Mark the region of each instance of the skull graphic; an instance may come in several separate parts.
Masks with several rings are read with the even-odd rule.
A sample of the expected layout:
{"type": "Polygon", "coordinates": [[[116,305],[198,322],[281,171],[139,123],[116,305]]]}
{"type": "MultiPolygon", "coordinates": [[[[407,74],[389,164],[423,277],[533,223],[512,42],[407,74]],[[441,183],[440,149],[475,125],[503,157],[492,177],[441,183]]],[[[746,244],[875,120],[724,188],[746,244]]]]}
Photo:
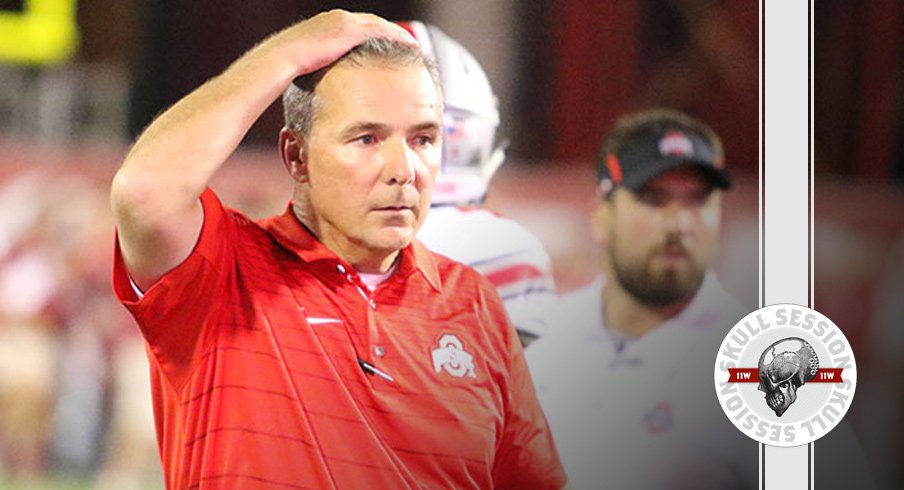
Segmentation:
{"type": "Polygon", "coordinates": [[[819,368],[819,361],[815,351],[809,343],[802,339],[795,337],[789,337],[773,343],[761,355],[759,361],[759,378],[760,382],[758,389],[766,393],[765,399],[768,406],[780,417],[797,398],[796,391],[804,384],[814,378],[819,368]]]}

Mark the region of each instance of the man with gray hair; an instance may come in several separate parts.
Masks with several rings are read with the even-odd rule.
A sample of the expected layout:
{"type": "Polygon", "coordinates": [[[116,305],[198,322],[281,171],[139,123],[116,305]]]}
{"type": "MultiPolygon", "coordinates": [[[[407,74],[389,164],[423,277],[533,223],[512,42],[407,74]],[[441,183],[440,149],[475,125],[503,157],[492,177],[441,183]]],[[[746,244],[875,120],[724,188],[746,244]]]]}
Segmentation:
{"type": "Polygon", "coordinates": [[[373,15],[331,11],[298,23],[268,38],[160,116],[137,140],[114,179],[110,195],[118,226],[113,289],[137,320],[148,348],[158,439],[167,488],[561,488],[566,480],[530,380],[519,341],[491,284],[474,270],[428,251],[413,238],[427,212],[440,161],[442,97],[433,65],[419,53],[416,40],[399,27],[373,15]],[[280,156],[294,182],[293,199],[284,214],[255,222],[223,205],[207,184],[267,106],[282,93],[287,121],[279,136],[280,156]]]}

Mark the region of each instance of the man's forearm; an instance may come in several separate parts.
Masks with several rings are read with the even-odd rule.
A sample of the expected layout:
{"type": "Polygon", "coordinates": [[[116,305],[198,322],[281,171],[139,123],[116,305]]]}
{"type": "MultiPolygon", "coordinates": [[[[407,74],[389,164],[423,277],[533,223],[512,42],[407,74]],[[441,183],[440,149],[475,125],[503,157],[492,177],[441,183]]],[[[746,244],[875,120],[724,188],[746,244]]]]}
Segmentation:
{"type": "Polygon", "coordinates": [[[214,173],[237,147],[250,127],[269,105],[276,100],[296,76],[312,72],[329,64],[368,37],[385,36],[415,42],[404,30],[372,15],[333,11],[319,15],[290,27],[264,40],[241,57],[220,75],[212,79],[178,102],[154,121],[137,140],[119,172],[141,190],[144,179],[150,180],[152,192],[162,192],[178,206],[192,206],[214,173]]]}
{"type": "Polygon", "coordinates": [[[114,179],[111,191],[111,199],[120,232],[120,240],[126,262],[140,285],[147,286],[163,273],[182,261],[190,251],[200,231],[202,219],[198,198],[216,171],[237,147],[252,124],[290,82],[292,73],[286,64],[253,50],[237,61],[221,74],[207,82],[160,115],[137,140],[114,179]]]}
{"type": "Polygon", "coordinates": [[[388,37],[414,44],[414,40],[400,27],[373,15],[331,11],[296,24],[266,39],[240,58],[224,71],[182,99],[152,122],[135,143],[115,177],[111,189],[111,202],[119,231],[120,245],[126,264],[139,286],[146,286],[187,257],[199,235],[203,220],[198,198],[216,171],[239,145],[249,128],[272,102],[277,99],[296,76],[312,72],[333,62],[369,37],[388,37]]]}
{"type": "MultiPolygon", "coordinates": [[[[271,52],[260,53],[259,46],[232,64],[229,68],[176,103],[149,125],[133,146],[116,177],[130,188],[125,200],[150,201],[156,203],[149,209],[166,212],[162,207],[174,207],[183,209],[193,205],[215,172],[237,147],[251,126],[266,108],[280,95],[292,78],[294,71],[287,60],[274,59],[278,53],[271,52]],[[146,196],[136,196],[137,192],[150,194],[146,196]]],[[[144,219],[152,218],[141,211],[144,219]]]]}

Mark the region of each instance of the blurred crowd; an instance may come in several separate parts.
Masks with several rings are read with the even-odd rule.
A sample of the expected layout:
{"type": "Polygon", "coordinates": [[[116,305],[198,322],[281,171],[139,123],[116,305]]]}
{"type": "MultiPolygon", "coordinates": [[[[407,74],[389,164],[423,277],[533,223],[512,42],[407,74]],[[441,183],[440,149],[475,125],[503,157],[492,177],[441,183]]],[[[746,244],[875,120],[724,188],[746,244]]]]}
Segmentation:
{"type": "MultiPolygon", "coordinates": [[[[133,320],[112,295],[110,284],[114,230],[108,199],[108,183],[122,153],[119,148],[53,151],[19,144],[5,144],[0,159],[0,367],[0,487],[18,485],[48,485],[46,478],[93,488],[125,489],[162,487],[150,399],[147,362],[143,342],[133,320]]],[[[260,210],[260,216],[281,208],[285,197],[259,177],[260,187],[240,186],[236,178],[221,182],[234,204],[260,210]],[[279,203],[267,202],[278,195],[279,203]]]]}
{"type": "Polygon", "coordinates": [[[146,363],[140,338],[126,313],[109,292],[110,256],[113,234],[104,175],[93,175],[81,167],[38,165],[15,171],[6,168],[0,184],[0,308],[0,469],[3,479],[13,482],[44,474],[58,475],[67,481],[94,480],[100,475],[111,482],[110,488],[129,488],[116,482],[120,468],[129,468],[127,477],[153,481],[157,463],[154,453],[154,435],[150,411],[146,363]]]}

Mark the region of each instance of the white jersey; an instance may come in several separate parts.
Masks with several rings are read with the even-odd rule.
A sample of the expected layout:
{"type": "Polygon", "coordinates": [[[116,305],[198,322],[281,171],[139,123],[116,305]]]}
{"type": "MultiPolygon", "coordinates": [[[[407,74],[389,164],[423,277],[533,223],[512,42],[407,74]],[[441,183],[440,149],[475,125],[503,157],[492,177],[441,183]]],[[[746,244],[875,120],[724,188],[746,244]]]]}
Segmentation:
{"type": "Polygon", "coordinates": [[[556,326],[526,352],[529,367],[572,489],[757,488],[758,444],[736,430],[718,406],[713,384],[713,370],[718,348],[726,332],[746,313],[738,303],[722,290],[713,274],[708,274],[695,298],[680,314],[637,339],[629,340],[606,328],[601,302],[604,279],[562,297],[556,326]]]}
{"type": "Polygon", "coordinates": [[[488,278],[496,288],[504,303],[509,316],[523,341],[529,341],[543,335],[549,326],[548,317],[555,306],[557,297],[551,267],[551,260],[538,239],[518,223],[483,209],[451,206],[436,206],[431,209],[417,237],[431,250],[472,267],[488,278]]]}

